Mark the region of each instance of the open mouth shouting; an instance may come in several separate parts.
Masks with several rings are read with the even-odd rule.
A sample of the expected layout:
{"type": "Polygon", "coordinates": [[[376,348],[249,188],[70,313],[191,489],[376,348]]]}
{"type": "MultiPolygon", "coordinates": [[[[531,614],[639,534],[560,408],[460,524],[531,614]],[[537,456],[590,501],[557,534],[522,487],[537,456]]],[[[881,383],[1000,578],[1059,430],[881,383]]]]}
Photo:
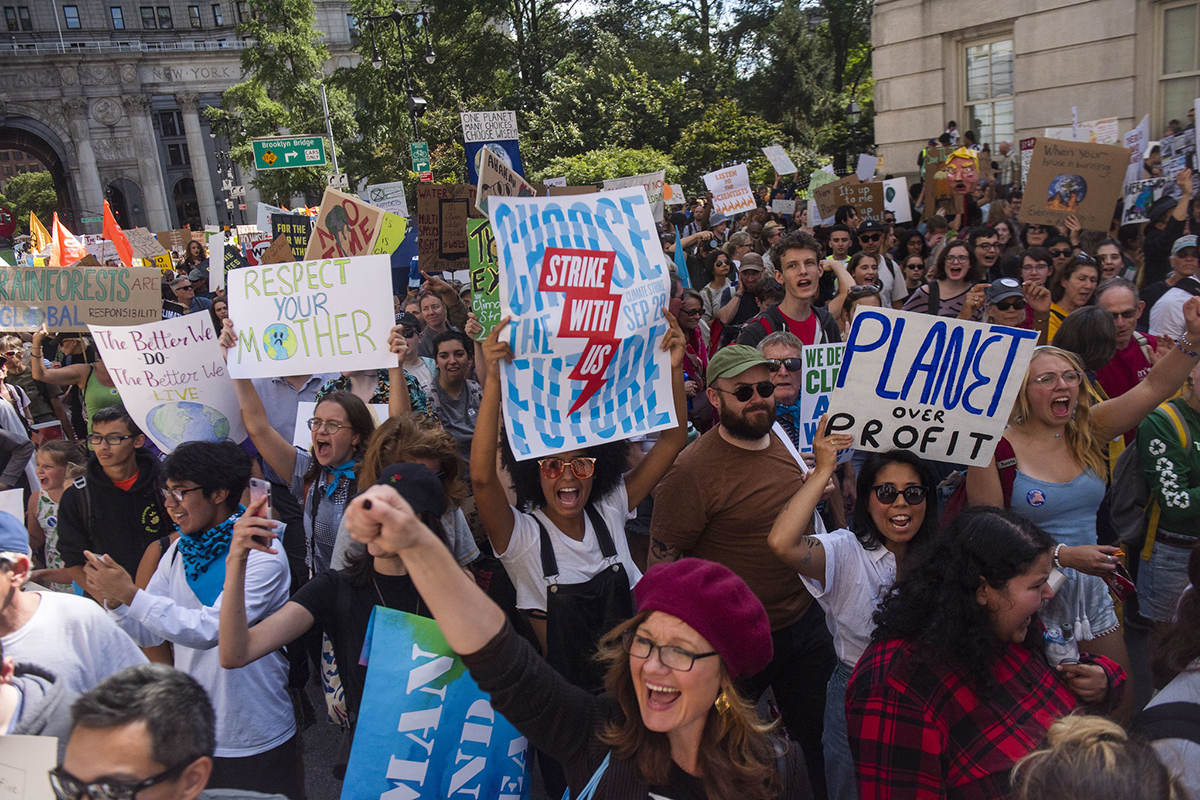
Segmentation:
{"type": "Polygon", "coordinates": [[[1070,395],[1066,394],[1052,398],[1050,406],[1052,416],[1061,419],[1069,418],[1073,410],[1070,395]]]}
{"type": "Polygon", "coordinates": [[[646,682],[647,696],[646,704],[648,709],[655,711],[667,711],[680,696],[680,690],[672,687],[654,683],[646,682]]]}

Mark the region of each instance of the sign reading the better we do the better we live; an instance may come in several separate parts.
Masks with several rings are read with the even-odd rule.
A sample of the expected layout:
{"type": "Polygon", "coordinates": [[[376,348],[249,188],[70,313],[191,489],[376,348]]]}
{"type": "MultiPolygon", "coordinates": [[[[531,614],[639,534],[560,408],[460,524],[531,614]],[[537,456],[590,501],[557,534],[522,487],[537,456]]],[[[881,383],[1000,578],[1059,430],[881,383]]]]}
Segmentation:
{"type": "Polygon", "coordinates": [[[387,340],[395,318],[390,292],[378,290],[380,286],[390,286],[390,257],[379,254],[365,257],[251,266],[229,272],[228,296],[231,317],[237,325],[238,346],[229,353],[229,372],[233,378],[248,378],[385,368],[396,365],[396,357],[388,351],[387,340]]]}
{"type": "Polygon", "coordinates": [[[855,448],[879,453],[898,448],[913,451],[925,459],[986,467],[1004,430],[1036,344],[1038,332],[886,309],[864,308],[856,312],[829,407],[829,432],[853,434],[855,448]]]}
{"type": "Polygon", "coordinates": [[[670,358],[659,346],[669,326],[663,316],[669,284],[645,190],[639,187],[561,198],[490,198],[489,209],[499,262],[500,314],[513,320],[503,335],[513,350],[514,361],[502,364],[503,409],[509,441],[518,461],[600,443],[621,440],[675,426],[670,358]]]}

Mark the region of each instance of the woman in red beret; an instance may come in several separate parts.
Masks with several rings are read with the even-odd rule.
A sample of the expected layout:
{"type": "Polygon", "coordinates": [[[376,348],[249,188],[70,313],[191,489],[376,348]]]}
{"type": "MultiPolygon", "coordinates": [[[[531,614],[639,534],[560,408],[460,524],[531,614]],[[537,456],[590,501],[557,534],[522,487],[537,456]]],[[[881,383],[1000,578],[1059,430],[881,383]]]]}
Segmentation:
{"type": "Polygon", "coordinates": [[[734,681],[764,669],[773,654],[766,610],[741,579],[722,565],[695,558],[652,567],[634,589],[638,612],[603,636],[599,650],[607,665],[604,695],[593,695],[564,679],[510,626],[505,615],[457,565],[452,555],[396,492],[375,485],[349,503],[344,519],[352,535],[374,555],[397,553],[450,646],[460,655],[476,683],[491,696],[492,705],[538,748],[563,764],[572,797],[603,799],[648,797],[768,800],[812,797],[802,754],[760,721],[753,706],[738,692],[734,681]]]}

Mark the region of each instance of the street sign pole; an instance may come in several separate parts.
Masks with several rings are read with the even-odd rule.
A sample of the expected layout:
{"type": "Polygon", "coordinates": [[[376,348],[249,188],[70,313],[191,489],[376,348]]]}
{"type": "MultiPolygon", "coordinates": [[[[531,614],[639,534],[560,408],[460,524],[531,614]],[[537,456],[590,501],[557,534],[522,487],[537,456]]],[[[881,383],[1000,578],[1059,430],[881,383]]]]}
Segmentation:
{"type": "Polygon", "coordinates": [[[330,150],[335,174],[339,173],[336,150],[336,146],[333,135],[326,94],[326,89],[322,82],[320,89],[325,121],[330,145],[330,150]]]}

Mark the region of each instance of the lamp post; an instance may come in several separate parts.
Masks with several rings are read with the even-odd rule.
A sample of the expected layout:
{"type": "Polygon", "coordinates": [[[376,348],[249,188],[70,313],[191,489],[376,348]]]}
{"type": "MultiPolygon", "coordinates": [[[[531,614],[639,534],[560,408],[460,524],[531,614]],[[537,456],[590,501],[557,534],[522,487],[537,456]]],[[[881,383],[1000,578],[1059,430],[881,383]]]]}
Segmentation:
{"type": "Polygon", "coordinates": [[[856,154],[852,151],[857,148],[857,128],[861,113],[861,108],[853,98],[846,109],[845,116],[849,126],[849,138],[851,147],[848,156],[847,169],[849,166],[849,160],[854,158],[856,154]]]}
{"type": "Polygon", "coordinates": [[[378,47],[375,30],[376,24],[390,23],[395,25],[404,74],[407,107],[413,129],[413,140],[419,140],[417,125],[417,119],[423,115],[428,107],[426,99],[417,95],[414,90],[409,65],[405,51],[405,30],[404,23],[408,20],[413,20],[417,28],[424,28],[425,38],[425,49],[424,58],[431,66],[436,60],[428,28],[428,21],[431,11],[424,7],[412,12],[402,12],[397,5],[390,14],[382,15],[374,15],[363,17],[371,33],[372,49],[372,66],[377,69],[383,68],[383,60],[378,47]]]}

